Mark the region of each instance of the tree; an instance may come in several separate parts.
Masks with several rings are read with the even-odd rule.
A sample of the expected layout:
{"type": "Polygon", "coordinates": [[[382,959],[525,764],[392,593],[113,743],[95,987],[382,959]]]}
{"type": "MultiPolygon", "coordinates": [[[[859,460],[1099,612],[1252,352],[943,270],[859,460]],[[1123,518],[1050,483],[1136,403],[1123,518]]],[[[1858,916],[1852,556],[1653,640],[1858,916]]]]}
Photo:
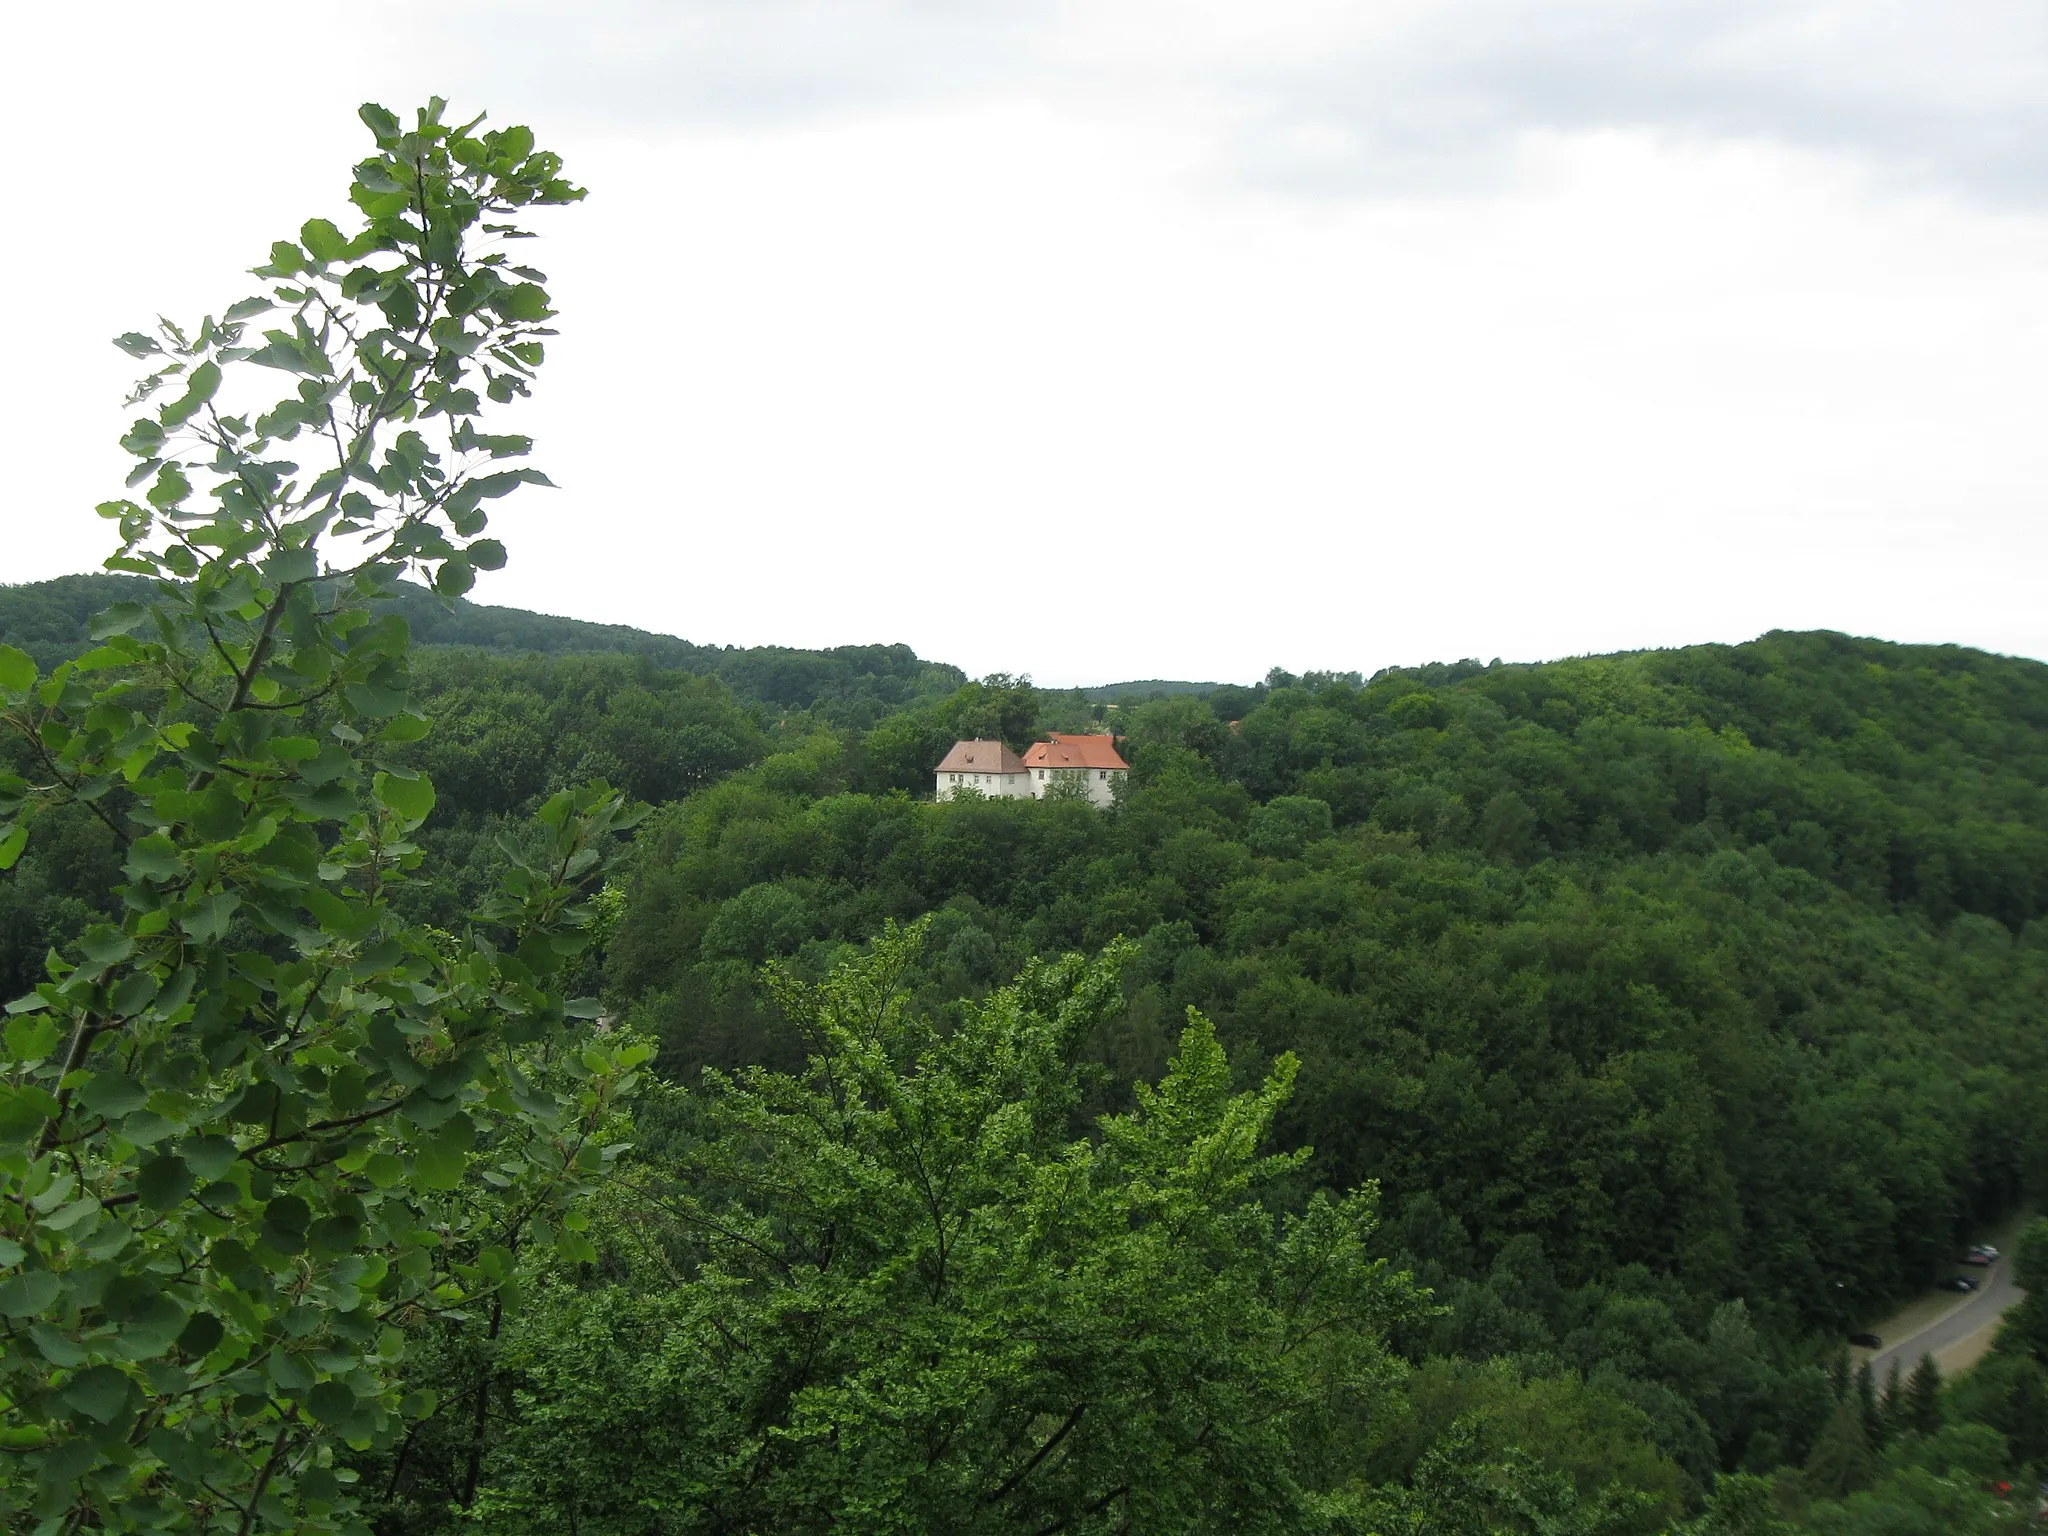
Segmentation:
{"type": "Polygon", "coordinates": [[[1279,796],[1253,811],[1247,828],[1246,841],[1253,851],[1270,857],[1297,858],[1308,844],[1329,836],[1332,830],[1332,810],[1325,801],[1306,796],[1279,796]]]}
{"type": "Polygon", "coordinates": [[[1844,1395],[1810,1452],[1802,1475],[1806,1488],[1818,1496],[1841,1498],[1876,1481],[1881,1465],[1871,1446],[1865,1426],[1865,1417],[1856,1394],[1844,1395]]]}
{"type": "Polygon", "coordinates": [[[1886,1443],[1902,1429],[1906,1427],[1904,1395],[1900,1362],[1895,1356],[1890,1363],[1886,1379],[1877,1399],[1877,1419],[1882,1431],[1880,1443],[1886,1443]]]}
{"type": "Polygon", "coordinates": [[[2024,1229],[2015,1242],[2012,1259],[2014,1279],[2029,1294],[2008,1313],[2002,1328],[2001,1347],[2010,1343],[2028,1351],[2043,1365],[2048,1367],[2048,1218],[2037,1218],[2024,1229]]]}
{"type": "Polygon", "coordinates": [[[1943,1423],[1942,1400],[1943,1383],[1940,1369],[1931,1354],[1923,1354],[1907,1381],[1903,1407],[1903,1425],[1911,1431],[1922,1436],[1932,1435],[1939,1431],[1943,1423]]]}
{"type": "Polygon", "coordinates": [[[1859,1365],[1854,1378],[1853,1389],[1854,1397],[1861,1419],[1866,1441],[1874,1450],[1884,1444],[1887,1426],[1883,1403],[1877,1390],[1873,1367],[1870,1361],[1866,1360],[1859,1365]]]}
{"type": "Polygon", "coordinates": [[[1966,1421],[1989,1425],[2006,1437],[2014,1461],[2022,1463],[2048,1462],[2048,1369],[2028,1355],[1995,1349],[1985,1360],[1958,1380],[1951,1394],[1957,1416],[1966,1421]]]}
{"type": "Polygon", "coordinates": [[[1684,1536],[1793,1536],[1794,1526],[1778,1518],[1772,1482],[1764,1478],[1740,1473],[1726,1473],[1717,1478],[1706,1510],[1698,1521],[1680,1528],[1684,1536]]]}
{"type": "Polygon", "coordinates": [[[778,981],[780,1005],[804,1030],[813,1055],[801,1073],[705,1074],[703,1090],[671,1101],[678,1130],[646,1157],[605,1227],[610,1284],[555,1270],[503,1355],[522,1404],[477,1509],[493,1531],[614,1533],[704,1531],[1272,1531],[1299,1530],[1353,1445],[1346,1425],[1370,1421],[1392,1383],[1381,1330],[1419,1304],[1407,1281],[1365,1255],[1373,1195],[1317,1196],[1296,1216],[1277,1218],[1255,1198],[1258,1186],[1300,1162],[1259,1153],[1294,1071],[1284,1059],[1257,1090],[1237,1095],[1211,1029],[1192,1019],[1166,1078],[1084,1140],[1069,1139],[1083,1083],[1074,1058],[1090,1030],[1118,1004],[1125,951],[1037,964],[948,1029],[904,995],[921,933],[891,932],[816,988],[778,981]]]}
{"type": "Polygon", "coordinates": [[[1409,1486],[1380,1487],[1365,1497],[1365,1519],[1345,1528],[1372,1532],[1376,1536],[1612,1536],[1628,1536],[1656,1519],[1658,1499],[1617,1480],[1588,1495],[1567,1472],[1552,1468],[1517,1445],[1490,1452],[1484,1445],[1475,1420],[1460,1420],[1421,1457],[1409,1486]]]}
{"type": "Polygon", "coordinates": [[[1086,769],[1050,769],[1050,776],[1038,798],[1050,802],[1092,803],[1091,790],[1086,769]]]}
{"type": "Polygon", "coordinates": [[[94,622],[100,647],[41,676],[27,654],[0,646],[0,704],[31,771],[0,780],[0,866],[69,806],[97,816],[122,851],[115,919],[93,925],[8,1012],[0,1103],[1,1508],[11,1526],[56,1531],[336,1531],[350,1506],[336,1448],[377,1445],[431,1405],[402,1399],[393,1372],[420,1320],[500,1308],[520,1250],[547,1239],[584,1252],[565,1201],[607,1164],[606,1123],[644,1047],[587,1039],[554,980],[586,941],[583,890],[634,813],[602,785],[550,799],[532,845],[509,851],[505,884],[460,936],[411,925],[393,910],[436,794],[400,755],[429,725],[409,704],[406,625],[365,608],[411,570],[451,595],[503,560],[482,504],[542,475],[499,466],[531,444],[478,430],[484,403],[526,393],[552,316],[543,276],[496,249],[526,209],[581,198],[527,129],[448,125],[437,98],[407,127],[381,106],[361,109],[375,149],[354,171],[355,233],[313,218],[259,269],[266,290],[189,329],[167,322],[118,344],[151,367],[132,399],[157,403],[124,436],[143,498],[103,504],[122,541],[108,567],[150,579],[94,622]],[[257,392],[258,379],[290,382],[281,399],[257,392]]]}

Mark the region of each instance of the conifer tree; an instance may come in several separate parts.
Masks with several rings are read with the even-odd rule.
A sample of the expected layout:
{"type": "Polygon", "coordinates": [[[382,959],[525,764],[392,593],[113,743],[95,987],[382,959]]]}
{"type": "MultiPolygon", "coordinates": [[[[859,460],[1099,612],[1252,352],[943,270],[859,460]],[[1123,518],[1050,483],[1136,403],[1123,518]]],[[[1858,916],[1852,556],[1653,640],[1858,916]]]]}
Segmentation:
{"type": "Polygon", "coordinates": [[[2013,1278],[2029,1294],[2007,1314],[1998,1347],[2028,1350],[2042,1365],[2048,1365],[2048,1218],[2036,1218],[2015,1241],[2012,1258],[2013,1278]]]}
{"type": "Polygon", "coordinates": [[[1839,1498],[1868,1486],[1878,1476],[1879,1464],[1865,1427],[1865,1419],[1856,1393],[1845,1395],[1814,1444],[1802,1473],[1807,1489],[1817,1496],[1839,1498]]]}
{"type": "Polygon", "coordinates": [[[1906,1426],[1902,1421],[1904,1402],[1901,1365],[1895,1356],[1889,1366],[1885,1382],[1878,1398],[1878,1419],[1881,1426],[1880,1444],[1887,1443],[1906,1426]]]}
{"type": "Polygon", "coordinates": [[[1923,1354],[1906,1384],[1902,1420],[1904,1426],[1916,1434],[1931,1435],[1940,1429],[1942,1421],[1941,1397],[1943,1385],[1940,1369],[1931,1354],[1923,1354]]]}
{"type": "Polygon", "coordinates": [[[1858,1367],[1855,1375],[1852,1399],[1859,1415],[1867,1444],[1873,1447],[1881,1447],[1885,1439],[1885,1419],[1878,1395],[1872,1364],[1867,1360],[1858,1367]]]}

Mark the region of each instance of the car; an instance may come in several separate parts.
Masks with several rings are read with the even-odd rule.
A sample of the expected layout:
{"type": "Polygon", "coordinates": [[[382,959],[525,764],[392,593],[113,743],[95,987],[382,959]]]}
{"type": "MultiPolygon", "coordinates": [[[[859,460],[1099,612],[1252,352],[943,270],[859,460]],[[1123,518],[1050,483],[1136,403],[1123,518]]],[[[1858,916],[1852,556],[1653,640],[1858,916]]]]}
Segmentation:
{"type": "Polygon", "coordinates": [[[1882,1347],[1882,1338],[1874,1333],[1863,1332],[1850,1335],[1848,1341],[1851,1345],[1869,1349],[1877,1349],[1882,1347]]]}
{"type": "Polygon", "coordinates": [[[1988,1266],[1995,1260],[1995,1249],[1991,1254],[1979,1249],[1973,1249],[1959,1257],[1959,1262],[1970,1265],[1981,1267],[1988,1266]]]}
{"type": "Polygon", "coordinates": [[[2000,1256],[1999,1250],[1990,1245],[1974,1245],[1970,1250],[1971,1254],[1979,1255],[1987,1262],[1997,1260],[2000,1256]]]}
{"type": "Polygon", "coordinates": [[[1971,1277],[1958,1275],[1950,1277],[1939,1282],[1937,1288],[1955,1292],[1972,1292],[1979,1288],[1979,1281],[1971,1277]]]}

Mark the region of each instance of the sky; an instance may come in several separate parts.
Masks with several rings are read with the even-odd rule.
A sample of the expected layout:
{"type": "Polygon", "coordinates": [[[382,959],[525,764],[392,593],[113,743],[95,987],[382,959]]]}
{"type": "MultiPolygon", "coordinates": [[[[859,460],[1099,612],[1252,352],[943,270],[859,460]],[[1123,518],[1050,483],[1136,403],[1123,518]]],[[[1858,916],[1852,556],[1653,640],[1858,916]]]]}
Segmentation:
{"type": "Polygon", "coordinates": [[[1271,668],[1357,670],[1467,657],[1533,660],[1817,628],[2047,658],[2048,7],[1994,0],[622,0],[362,0],[345,10],[194,0],[174,7],[111,1],[20,10],[0,70],[0,122],[13,146],[0,266],[10,356],[1,373],[0,583],[96,568],[108,541],[91,505],[118,492],[129,363],[107,340],[162,313],[194,320],[253,289],[245,270],[309,216],[341,217],[366,98],[403,111],[432,94],[534,129],[592,195],[544,218],[534,252],[563,314],[536,396],[511,414],[559,490],[526,489],[493,522],[512,559],[474,598],[726,644],[908,643],[926,656],[1060,686],[1152,677],[1251,681],[1271,668]]]}

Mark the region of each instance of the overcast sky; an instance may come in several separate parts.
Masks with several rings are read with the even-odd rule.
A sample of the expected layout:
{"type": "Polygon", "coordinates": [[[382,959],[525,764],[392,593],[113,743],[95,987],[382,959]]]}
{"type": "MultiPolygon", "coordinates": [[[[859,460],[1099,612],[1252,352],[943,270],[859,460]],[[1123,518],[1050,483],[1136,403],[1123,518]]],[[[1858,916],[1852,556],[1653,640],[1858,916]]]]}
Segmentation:
{"type": "Polygon", "coordinates": [[[193,319],[249,291],[244,271],[309,215],[340,216],[363,98],[403,110],[431,93],[535,128],[592,195],[545,226],[563,334],[519,423],[562,490],[525,492],[497,522],[513,558],[475,597],[726,644],[907,641],[925,655],[1060,685],[1137,677],[1252,679],[1270,667],[1351,669],[1469,656],[1533,659],[1817,628],[2047,657],[2048,7],[1991,0],[699,0],[305,6],[117,2],[17,9],[0,73],[9,154],[0,582],[94,568],[107,549],[91,504],[118,491],[127,361],[106,340],[163,312],[193,319]]]}

